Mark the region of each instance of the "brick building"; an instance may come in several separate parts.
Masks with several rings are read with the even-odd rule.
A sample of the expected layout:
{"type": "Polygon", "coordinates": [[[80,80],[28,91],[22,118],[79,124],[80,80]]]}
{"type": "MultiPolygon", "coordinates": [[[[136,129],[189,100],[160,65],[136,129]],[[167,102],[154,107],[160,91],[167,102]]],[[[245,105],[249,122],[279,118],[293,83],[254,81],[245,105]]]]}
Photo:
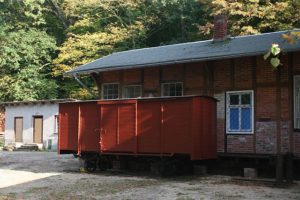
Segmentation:
{"type": "Polygon", "coordinates": [[[66,73],[78,79],[78,75],[88,75],[92,76],[99,90],[99,98],[106,99],[188,95],[207,95],[212,96],[219,100],[217,111],[217,149],[220,154],[263,156],[292,153],[296,159],[300,159],[300,43],[290,45],[282,38],[282,34],[288,31],[269,33],[251,36],[228,37],[226,33],[226,18],[216,18],[214,39],[210,40],[119,52],[99,59],[70,71],[66,73]],[[278,43],[282,48],[284,52],[280,57],[282,64],[278,69],[274,69],[268,60],[264,61],[263,56],[270,48],[273,43],[278,43]]]}

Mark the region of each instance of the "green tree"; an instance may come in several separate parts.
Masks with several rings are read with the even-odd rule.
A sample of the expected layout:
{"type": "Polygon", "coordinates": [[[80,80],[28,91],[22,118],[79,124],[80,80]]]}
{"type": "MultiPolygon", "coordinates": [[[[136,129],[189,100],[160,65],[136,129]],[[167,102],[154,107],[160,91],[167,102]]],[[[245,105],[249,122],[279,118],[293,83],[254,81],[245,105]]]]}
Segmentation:
{"type": "MultiPolygon", "coordinates": [[[[243,0],[239,1],[235,0],[215,0],[211,1],[205,0],[198,0],[202,5],[206,7],[207,12],[210,13],[211,17],[218,14],[223,13],[227,14],[228,18],[228,23],[229,33],[234,36],[241,35],[248,35],[275,31],[292,29],[299,26],[300,18],[300,7],[299,0],[243,0]]],[[[212,23],[208,22],[205,26],[200,26],[200,30],[208,34],[212,34],[212,23]]]]}
{"type": "Polygon", "coordinates": [[[23,1],[15,0],[1,0],[0,3],[0,22],[4,23],[9,30],[15,30],[26,29],[32,27],[38,27],[42,24],[45,24],[45,21],[43,17],[43,12],[45,9],[42,5],[46,2],[43,0],[21,0],[23,1]]]}
{"type": "Polygon", "coordinates": [[[55,40],[44,32],[35,29],[14,31],[15,32],[9,32],[3,27],[1,27],[0,36],[0,101],[26,100],[47,99],[52,98],[56,98],[57,96],[56,90],[57,86],[56,82],[50,77],[52,56],[56,48],[55,40]]]}
{"type": "MultiPolygon", "coordinates": [[[[57,78],[62,86],[59,91],[61,95],[76,98],[91,98],[85,90],[74,88],[79,88],[77,83],[67,77],[63,77],[63,73],[76,67],[114,52],[136,48],[144,46],[145,33],[143,24],[138,19],[139,15],[137,9],[141,2],[141,0],[124,1],[94,0],[86,0],[82,1],[76,0],[67,0],[61,5],[67,19],[72,22],[67,30],[67,38],[60,48],[58,57],[54,60],[55,66],[53,73],[57,78]]],[[[88,78],[83,81],[88,85],[92,85],[92,81],[88,78]]]]}
{"type": "MultiPolygon", "coordinates": [[[[100,0],[65,0],[61,7],[68,21],[71,22],[66,33],[67,37],[64,43],[60,46],[58,57],[54,60],[55,66],[53,73],[60,81],[62,85],[60,93],[69,96],[80,98],[87,98],[82,95],[82,91],[79,91],[77,96],[71,88],[75,88],[76,83],[61,75],[66,71],[70,70],[78,66],[115,52],[120,51],[144,47],[188,41],[193,41],[200,38],[197,26],[200,22],[204,24],[206,22],[201,17],[201,8],[196,0],[155,0],[151,1],[143,0],[130,0],[122,1],[100,0]]],[[[91,81],[85,80],[86,85],[91,85],[91,81]]]]}

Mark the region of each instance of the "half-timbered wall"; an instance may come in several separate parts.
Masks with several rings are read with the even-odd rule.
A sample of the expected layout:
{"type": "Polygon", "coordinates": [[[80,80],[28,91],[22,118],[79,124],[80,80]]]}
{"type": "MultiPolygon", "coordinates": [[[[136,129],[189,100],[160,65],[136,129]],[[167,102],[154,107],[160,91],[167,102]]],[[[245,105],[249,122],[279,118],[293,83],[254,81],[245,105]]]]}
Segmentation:
{"type": "Polygon", "coordinates": [[[193,63],[179,64],[174,65],[116,71],[103,72],[93,76],[100,91],[102,83],[120,83],[120,96],[122,96],[122,89],[123,85],[138,84],[142,85],[142,93],[143,97],[161,96],[161,83],[176,81],[183,82],[184,91],[184,95],[208,95],[213,96],[219,100],[217,114],[217,144],[218,152],[231,153],[270,154],[293,152],[296,156],[300,157],[300,133],[293,130],[293,76],[300,73],[300,52],[283,55],[281,59],[283,65],[278,69],[274,69],[262,56],[231,59],[193,63]],[[225,100],[227,91],[242,91],[244,90],[252,90],[254,97],[254,131],[250,134],[226,134],[226,107],[225,100]]]}

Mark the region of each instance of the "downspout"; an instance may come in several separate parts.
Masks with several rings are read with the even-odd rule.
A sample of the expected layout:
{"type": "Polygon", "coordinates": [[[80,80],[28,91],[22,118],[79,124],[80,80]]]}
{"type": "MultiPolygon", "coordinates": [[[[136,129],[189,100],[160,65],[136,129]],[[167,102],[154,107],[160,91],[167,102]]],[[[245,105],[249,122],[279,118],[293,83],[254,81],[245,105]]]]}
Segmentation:
{"type": "Polygon", "coordinates": [[[93,97],[97,97],[97,95],[83,83],[77,76],[77,74],[74,74],[73,77],[81,86],[89,92],[89,95],[90,93],[93,97]]]}

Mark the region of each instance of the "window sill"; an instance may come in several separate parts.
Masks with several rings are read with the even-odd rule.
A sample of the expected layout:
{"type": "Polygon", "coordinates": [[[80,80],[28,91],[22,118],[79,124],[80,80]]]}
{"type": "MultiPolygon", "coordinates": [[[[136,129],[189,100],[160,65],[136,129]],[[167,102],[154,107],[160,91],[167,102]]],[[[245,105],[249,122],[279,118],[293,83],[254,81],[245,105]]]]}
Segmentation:
{"type": "Polygon", "coordinates": [[[251,132],[226,132],[226,135],[252,135],[255,133],[251,132]]]}

